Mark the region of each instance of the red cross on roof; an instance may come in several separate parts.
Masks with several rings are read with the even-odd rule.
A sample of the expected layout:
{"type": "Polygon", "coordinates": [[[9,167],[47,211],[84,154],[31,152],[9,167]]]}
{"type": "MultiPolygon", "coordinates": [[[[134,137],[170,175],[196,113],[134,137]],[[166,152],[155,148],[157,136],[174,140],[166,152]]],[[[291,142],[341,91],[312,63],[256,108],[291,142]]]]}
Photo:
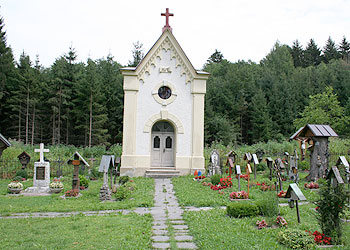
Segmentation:
{"type": "Polygon", "coordinates": [[[166,18],[166,23],[162,30],[163,32],[167,29],[170,29],[168,30],[172,31],[172,29],[169,24],[169,16],[174,16],[174,14],[170,13],[169,12],[169,8],[166,8],[166,13],[161,13],[161,16],[165,16],[166,18]]]}

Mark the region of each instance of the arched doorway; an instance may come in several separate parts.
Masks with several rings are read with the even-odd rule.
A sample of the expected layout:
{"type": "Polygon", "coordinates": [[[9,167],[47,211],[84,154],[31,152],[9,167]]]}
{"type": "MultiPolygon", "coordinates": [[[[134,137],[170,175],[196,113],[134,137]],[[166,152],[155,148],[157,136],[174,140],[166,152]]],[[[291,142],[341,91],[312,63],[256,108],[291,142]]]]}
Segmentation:
{"type": "Polygon", "coordinates": [[[152,165],[154,167],[174,167],[174,147],[175,143],[174,128],[169,122],[161,121],[154,124],[152,128],[152,149],[151,153],[152,165]]]}

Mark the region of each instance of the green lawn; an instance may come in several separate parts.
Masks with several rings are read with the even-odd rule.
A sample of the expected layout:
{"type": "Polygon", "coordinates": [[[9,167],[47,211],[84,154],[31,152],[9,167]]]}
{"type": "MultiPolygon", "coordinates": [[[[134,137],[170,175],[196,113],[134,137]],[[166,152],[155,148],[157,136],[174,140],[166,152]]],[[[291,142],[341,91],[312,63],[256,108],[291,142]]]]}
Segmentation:
{"type": "MultiPolygon", "coordinates": [[[[48,212],[55,211],[59,212],[78,211],[92,211],[112,209],[131,209],[137,207],[153,207],[154,185],[154,180],[150,178],[133,178],[136,188],[129,199],[123,201],[111,202],[100,202],[99,197],[99,191],[102,185],[102,181],[90,181],[89,189],[81,192],[83,195],[77,199],[71,198],[64,200],[59,197],[63,195],[63,192],[59,194],[54,194],[50,196],[35,197],[21,196],[13,197],[7,196],[7,184],[11,181],[7,180],[0,180],[0,215],[7,215],[11,213],[26,212],[48,212]]],[[[71,178],[66,177],[63,181],[64,185],[64,191],[71,189],[71,178]]],[[[32,181],[23,182],[24,188],[32,186],[32,181]]]]}
{"type": "Polygon", "coordinates": [[[121,249],[125,250],[130,249],[151,249],[151,229],[153,219],[151,215],[146,215],[142,216],[133,213],[128,215],[88,216],[75,216],[64,218],[40,218],[18,219],[4,219],[0,220],[0,249],[27,249],[87,249],[121,249]]]}
{"type": "MultiPolygon", "coordinates": [[[[275,224],[274,222],[277,216],[271,218],[259,216],[257,217],[237,219],[228,217],[225,209],[217,208],[209,211],[193,212],[184,212],[184,218],[188,225],[197,245],[201,250],[210,249],[289,249],[277,242],[277,233],[283,228],[269,228],[258,230],[256,227],[256,222],[265,219],[269,225],[275,224]]],[[[191,176],[186,176],[173,179],[174,188],[180,204],[183,206],[219,206],[226,205],[231,202],[228,197],[229,193],[233,191],[237,191],[237,180],[233,178],[233,187],[224,190],[225,194],[221,195],[216,191],[212,190],[207,186],[202,186],[200,183],[193,181],[191,176]]],[[[288,221],[288,228],[313,231],[320,230],[316,219],[314,210],[315,206],[312,202],[318,197],[318,192],[303,189],[305,181],[301,181],[299,186],[309,202],[309,204],[301,205],[299,207],[301,219],[301,224],[297,223],[296,208],[292,209],[288,207],[279,207],[279,212],[288,221]]],[[[261,191],[259,186],[250,187],[250,196],[251,200],[259,200],[263,199],[267,196],[276,195],[277,191],[261,191]]],[[[345,246],[332,249],[350,249],[350,222],[344,225],[343,241],[345,246]]],[[[251,181],[256,182],[268,181],[264,175],[258,175],[257,180],[251,179],[251,181]]],[[[241,180],[241,190],[247,190],[247,181],[241,180]]],[[[287,190],[289,182],[283,182],[283,190],[287,190]]],[[[280,199],[280,202],[286,203],[287,199],[280,199]]],[[[306,176],[306,173],[301,173],[302,177],[306,176]]]]}

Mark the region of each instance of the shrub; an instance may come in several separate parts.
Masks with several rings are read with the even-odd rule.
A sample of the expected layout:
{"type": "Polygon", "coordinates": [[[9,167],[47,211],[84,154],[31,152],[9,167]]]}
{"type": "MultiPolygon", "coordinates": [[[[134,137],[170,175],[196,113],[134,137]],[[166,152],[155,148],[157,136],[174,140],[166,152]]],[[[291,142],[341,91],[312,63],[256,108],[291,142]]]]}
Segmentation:
{"type": "Polygon", "coordinates": [[[22,176],[15,176],[13,179],[13,181],[22,181],[23,177],[22,179],[22,176]]]}
{"type": "Polygon", "coordinates": [[[218,174],[214,174],[211,178],[211,183],[214,185],[218,185],[220,182],[221,176],[218,174]]]}
{"type": "Polygon", "coordinates": [[[81,175],[79,175],[80,185],[81,186],[85,187],[86,189],[89,185],[89,181],[85,176],[81,175]]]}
{"type": "Polygon", "coordinates": [[[128,198],[130,196],[131,192],[131,190],[125,185],[121,185],[117,190],[115,196],[118,201],[124,200],[128,198]]]}
{"type": "Polygon", "coordinates": [[[319,199],[315,202],[318,207],[316,217],[321,228],[323,234],[327,237],[331,237],[335,244],[341,244],[342,228],[340,216],[345,212],[344,211],[348,194],[344,188],[344,185],[337,185],[335,188],[332,184],[330,178],[327,181],[319,180],[320,184],[319,199]]]}
{"type": "Polygon", "coordinates": [[[288,229],[279,232],[277,238],[278,242],[292,249],[311,249],[315,247],[314,241],[307,232],[295,229],[288,229]]]}
{"type": "Polygon", "coordinates": [[[259,171],[265,171],[265,170],[267,167],[266,163],[260,163],[256,165],[256,170],[259,171]]]}
{"type": "Polygon", "coordinates": [[[298,169],[303,171],[311,169],[310,168],[310,163],[306,160],[302,161],[299,161],[298,164],[298,169]]]}
{"type": "Polygon", "coordinates": [[[129,176],[121,176],[119,180],[119,184],[122,185],[128,182],[129,180],[129,176]]]}
{"type": "Polygon", "coordinates": [[[28,177],[27,171],[25,169],[21,169],[17,171],[16,174],[16,178],[18,176],[22,178],[20,179],[24,178],[27,179],[28,177]]]}
{"type": "Polygon", "coordinates": [[[98,171],[97,167],[93,167],[91,170],[91,172],[90,179],[93,180],[97,180],[103,173],[98,172],[98,171]]]}
{"type": "Polygon", "coordinates": [[[233,202],[229,204],[228,205],[226,209],[227,215],[230,215],[228,216],[238,218],[242,217],[246,217],[257,216],[259,213],[259,208],[254,203],[250,202],[240,201],[236,201],[238,202],[233,202]]]}
{"type": "Polygon", "coordinates": [[[256,204],[259,208],[260,214],[264,216],[271,217],[272,217],[278,214],[278,199],[275,193],[264,193],[263,198],[257,201],[256,200],[256,204]]]}

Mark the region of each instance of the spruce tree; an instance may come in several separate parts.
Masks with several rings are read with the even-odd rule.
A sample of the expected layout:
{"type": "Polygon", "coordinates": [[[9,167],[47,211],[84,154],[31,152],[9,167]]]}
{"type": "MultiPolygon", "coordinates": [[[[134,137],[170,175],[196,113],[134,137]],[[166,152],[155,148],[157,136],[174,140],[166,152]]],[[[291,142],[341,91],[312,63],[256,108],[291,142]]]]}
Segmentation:
{"type": "Polygon", "coordinates": [[[340,44],[339,45],[339,53],[342,59],[346,61],[347,62],[349,62],[350,58],[350,43],[347,41],[345,36],[344,36],[340,44]]]}
{"type": "Polygon", "coordinates": [[[323,50],[323,59],[325,63],[329,63],[332,59],[338,59],[340,57],[338,51],[334,41],[329,37],[323,50]]]}
{"type": "Polygon", "coordinates": [[[8,125],[10,122],[10,109],[7,104],[7,98],[9,98],[11,89],[15,86],[16,82],[16,76],[14,60],[11,48],[7,45],[5,28],[4,27],[4,21],[2,17],[0,17],[0,127],[1,131],[4,135],[9,136],[8,132],[8,125]]]}
{"type": "Polygon", "coordinates": [[[135,43],[133,43],[134,49],[132,51],[133,60],[129,62],[128,66],[133,67],[135,67],[140,63],[144,56],[144,53],[143,44],[138,41],[135,43]]]}
{"type": "Polygon", "coordinates": [[[304,66],[315,66],[321,63],[321,51],[318,47],[314,40],[315,39],[310,39],[309,43],[308,43],[306,48],[304,52],[305,64],[304,66]]]}
{"type": "Polygon", "coordinates": [[[304,51],[298,40],[294,40],[293,43],[291,50],[291,54],[293,58],[294,66],[296,67],[300,67],[304,66],[304,51]]]}

